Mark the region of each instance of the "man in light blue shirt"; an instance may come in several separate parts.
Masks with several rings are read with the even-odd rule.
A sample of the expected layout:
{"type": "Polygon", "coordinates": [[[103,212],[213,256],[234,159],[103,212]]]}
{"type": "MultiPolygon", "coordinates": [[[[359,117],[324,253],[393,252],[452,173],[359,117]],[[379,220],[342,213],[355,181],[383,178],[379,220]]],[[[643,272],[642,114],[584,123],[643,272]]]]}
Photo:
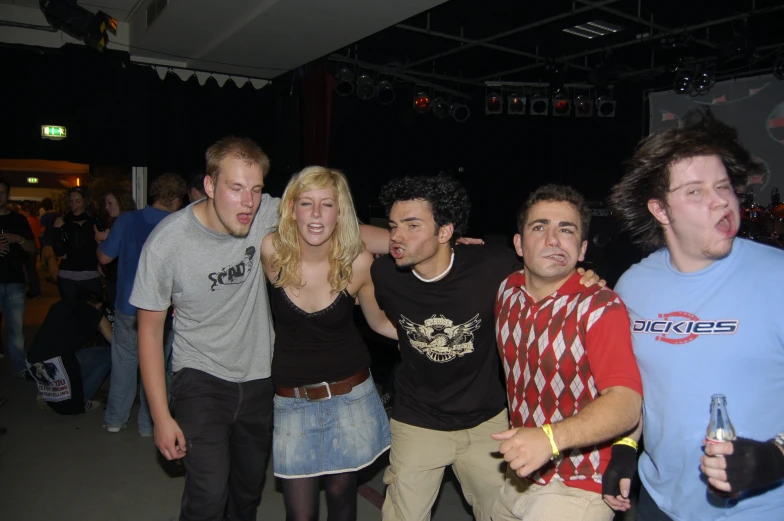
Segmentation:
{"type": "MultiPolygon", "coordinates": [[[[772,288],[784,288],[784,251],[736,237],[741,223],[738,200],[734,190],[762,168],[739,143],[736,132],[706,112],[689,114],[681,127],[652,134],[637,149],[622,180],[611,192],[611,207],[637,244],[655,252],[625,273],[615,288],[630,312],[634,349],[642,378],[644,394],[643,422],[634,437],[643,432],[644,451],[638,462],[643,487],[637,509],[637,521],[690,521],[737,520],[778,521],[784,518],[784,448],[781,444],[784,416],[784,300],[772,288]],[[738,438],[733,442],[705,444],[712,394],[724,394],[738,438]],[[730,501],[716,491],[740,496],[730,501]]],[[[622,454],[634,449],[625,446],[614,450],[603,488],[605,501],[616,510],[629,509],[627,478],[633,476],[634,457],[622,454]]]]}
{"type": "MultiPolygon", "coordinates": [[[[136,396],[138,360],[136,307],[129,302],[143,246],[156,225],[172,212],[177,211],[186,192],[186,182],[177,174],[163,174],[153,181],[149,190],[153,203],[142,210],[122,213],[116,220],[106,240],[99,245],[98,258],[101,263],[106,264],[119,257],[114,329],[112,345],[112,365],[110,391],[104,422],[107,432],[118,433],[127,421],[136,396]]],[[[150,438],[153,434],[153,423],[143,388],[141,392],[141,404],[138,417],[138,429],[141,436],[150,438]]],[[[164,356],[166,360],[171,350],[171,340],[165,342],[164,356]]]]}

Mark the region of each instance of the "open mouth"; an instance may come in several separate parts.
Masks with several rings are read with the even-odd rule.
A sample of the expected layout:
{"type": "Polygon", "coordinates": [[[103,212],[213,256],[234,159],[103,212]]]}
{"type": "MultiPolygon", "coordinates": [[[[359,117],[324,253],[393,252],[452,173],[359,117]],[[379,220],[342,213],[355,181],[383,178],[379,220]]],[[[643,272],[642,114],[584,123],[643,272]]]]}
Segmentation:
{"type": "Polygon", "coordinates": [[[719,221],[716,225],[716,229],[721,233],[725,235],[730,236],[734,235],[735,231],[734,218],[732,212],[727,212],[719,221]]]}
{"type": "Polygon", "coordinates": [[[390,253],[394,259],[399,259],[403,257],[405,253],[405,249],[401,246],[395,246],[397,245],[390,247],[390,253]]]}
{"type": "Polygon", "coordinates": [[[238,221],[243,224],[247,224],[251,222],[252,216],[249,214],[238,214],[237,217],[238,221]]]}
{"type": "Polygon", "coordinates": [[[324,228],[324,226],[320,224],[309,224],[307,227],[309,231],[310,232],[314,234],[319,234],[323,232],[324,228]]]}

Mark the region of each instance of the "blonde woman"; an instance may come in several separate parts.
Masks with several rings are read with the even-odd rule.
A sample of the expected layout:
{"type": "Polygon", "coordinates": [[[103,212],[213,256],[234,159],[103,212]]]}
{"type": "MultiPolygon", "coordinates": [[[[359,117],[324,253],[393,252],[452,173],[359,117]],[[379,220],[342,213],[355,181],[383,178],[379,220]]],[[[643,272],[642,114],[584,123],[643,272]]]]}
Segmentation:
{"type": "Polygon", "coordinates": [[[373,256],[365,249],[346,178],[339,171],[321,167],[308,167],[291,179],[280,203],[278,229],[263,240],[261,250],[265,274],[274,287],[270,293],[270,302],[276,322],[272,378],[275,385],[273,448],[274,474],[282,479],[288,521],[318,520],[319,480],[324,480],[330,520],[356,520],[357,471],[369,465],[391,445],[388,420],[369,371],[370,355],[351,317],[357,300],[370,326],[378,333],[396,339],[396,330],[376,304],[370,272],[373,256]]]}

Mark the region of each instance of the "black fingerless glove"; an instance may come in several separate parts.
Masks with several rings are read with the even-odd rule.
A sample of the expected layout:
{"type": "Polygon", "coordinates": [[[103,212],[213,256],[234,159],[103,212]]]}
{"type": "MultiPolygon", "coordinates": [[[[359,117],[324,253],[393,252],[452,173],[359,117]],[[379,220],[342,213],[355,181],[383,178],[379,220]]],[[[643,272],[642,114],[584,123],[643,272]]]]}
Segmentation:
{"type": "Polygon", "coordinates": [[[602,494],[607,495],[616,496],[621,495],[620,488],[620,480],[625,478],[632,479],[637,470],[637,450],[627,445],[619,444],[612,446],[611,459],[605,471],[602,476],[602,494]]]}
{"type": "Polygon", "coordinates": [[[727,481],[730,485],[732,492],[740,492],[765,486],[784,478],[784,454],[778,446],[772,441],[763,442],[744,438],[737,438],[733,442],[733,454],[725,456],[727,481]]]}

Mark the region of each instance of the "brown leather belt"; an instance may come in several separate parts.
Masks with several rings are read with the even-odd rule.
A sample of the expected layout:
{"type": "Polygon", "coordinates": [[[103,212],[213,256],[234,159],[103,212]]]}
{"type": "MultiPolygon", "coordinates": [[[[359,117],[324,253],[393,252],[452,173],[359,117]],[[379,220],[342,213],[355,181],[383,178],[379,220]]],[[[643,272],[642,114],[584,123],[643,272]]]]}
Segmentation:
{"type": "Polygon", "coordinates": [[[275,393],[281,397],[296,398],[304,398],[309,401],[322,401],[327,400],[334,396],[338,396],[348,394],[356,386],[367,380],[370,375],[370,369],[366,368],[354,375],[342,380],[335,382],[322,382],[293,388],[287,387],[275,387],[275,393]]]}

